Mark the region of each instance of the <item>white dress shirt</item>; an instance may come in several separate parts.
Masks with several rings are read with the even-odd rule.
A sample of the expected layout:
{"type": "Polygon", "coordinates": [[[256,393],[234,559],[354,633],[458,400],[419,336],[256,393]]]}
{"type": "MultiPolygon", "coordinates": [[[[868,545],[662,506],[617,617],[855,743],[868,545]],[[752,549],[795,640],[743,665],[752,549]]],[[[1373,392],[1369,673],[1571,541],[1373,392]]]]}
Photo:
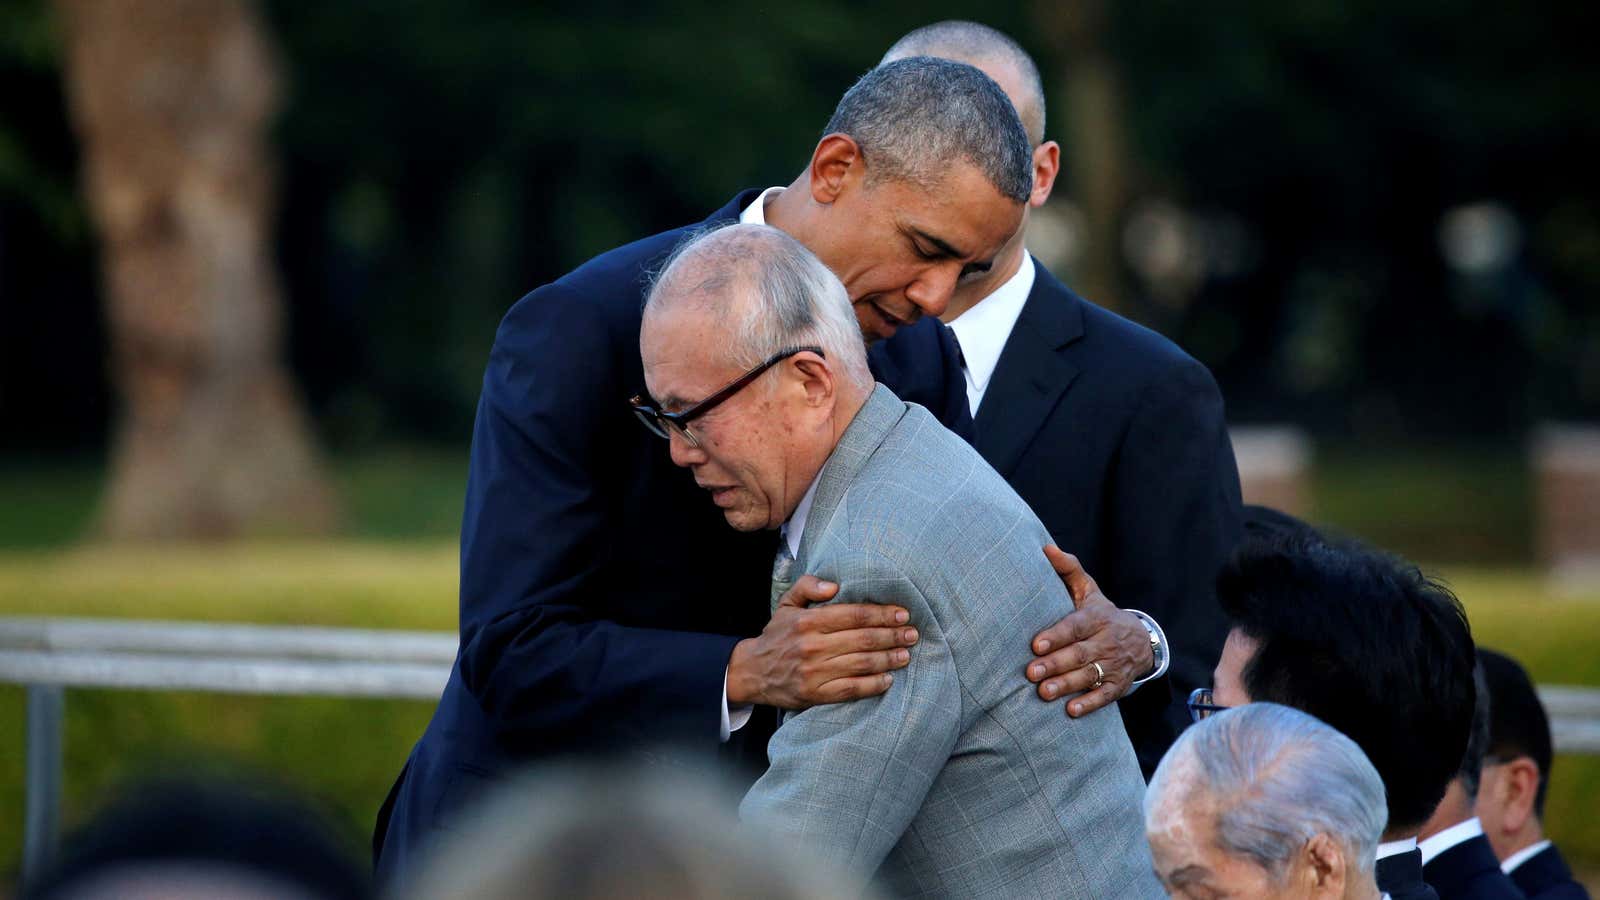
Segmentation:
{"type": "Polygon", "coordinates": [[[1418,847],[1418,841],[1414,836],[1393,841],[1382,842],[1378,845],[1375,855],[1375,860],[1381,860],[1393,856],[1408,853],[1418,847]]]}
{"type": "Polygon", "coordinates": [[[1551,846],[1552,842],[1547,839],[1536,843],[1514,853],[1507,857],[1501,864],[1502,871],[1508,875],[1519,866],[1551,846]]]}
{"type": "Polygon", "coordinates": [[[1004,348],[1032,290],[1036,275],[1032,256],[1024,252],[1022,263],[1012,277],[949,324],[958,339],[965,364],[964,370],[970,413],[975,420],[980,405],[1004,348]]]}
{"type": "Polygon", "coordinates": [[[1418,846],[1422,854],[1422,863],[1425,865],[1444,852],[1457,845],[1483,834],[1480,820],[1475,816],[1448,828],[1426,839],[1419,841],[1418,846]]]}
{"type": "Polygon", "coordinates": [[[766,189],[740,213],[739,224],[754,224],[763,225],[767,224],[764,215],[765,202],[772,196],[783,191],[784,186],[774,186],[766,189]]]}

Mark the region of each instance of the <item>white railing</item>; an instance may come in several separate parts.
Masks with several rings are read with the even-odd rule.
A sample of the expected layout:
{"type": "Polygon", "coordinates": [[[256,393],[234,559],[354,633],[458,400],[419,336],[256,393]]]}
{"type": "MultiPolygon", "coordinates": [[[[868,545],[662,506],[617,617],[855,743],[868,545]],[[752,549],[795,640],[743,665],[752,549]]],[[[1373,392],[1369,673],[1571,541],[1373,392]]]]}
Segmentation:
{"type": "MultiPolygon", "coordinates": [[[[98,688],[437,700],[445,684],[458,646],[454,633],[84,619],[0,618],[0,681],[27,687],[26,788],[23,883],[46,866],[55,853],[59,827],[62,718],[65,688],[98,688]]],[[[1545,686],[1538,689],[1549,715],[1557,753],[1600,754],[1600,688],[1545,686]]]]}
{"type": "Polygon", "coordinates": [[[0,682],[26,686],[26,791],[22,877],[24,886],[50,863],[57,849],[62,772],[62,721],[66,687],[437,700],[444,688],[457,647],[456,635],[448,633],[86,619],[0,618],[0,682]]]}

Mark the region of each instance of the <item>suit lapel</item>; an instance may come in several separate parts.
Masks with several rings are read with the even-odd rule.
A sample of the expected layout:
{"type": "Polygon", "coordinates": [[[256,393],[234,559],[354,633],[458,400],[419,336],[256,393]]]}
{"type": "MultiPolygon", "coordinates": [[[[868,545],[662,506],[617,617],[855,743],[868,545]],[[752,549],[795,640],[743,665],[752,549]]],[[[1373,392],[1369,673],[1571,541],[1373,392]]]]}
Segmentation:
{"type": "Polygon", "coordinates": [[[977,450],[998,471],[1009,479],[1020,457],[1049,414],[1080,372],[1072,357],[1072,344],[1083,335],[1081,301],[1035,260],[1036,272],[1034,286],[1003,350],[976,419],[977,450]]]}
{"type": "Polygon", "coordinates": [[[817,488],[801,539],[800,547],[792,572],[796,575],[806,572],[811,549],[819,535],[823,534],[857,474],[906,412],[907,406],[887,387],[878,384],[849,425],[819,474],[817,488]]]}

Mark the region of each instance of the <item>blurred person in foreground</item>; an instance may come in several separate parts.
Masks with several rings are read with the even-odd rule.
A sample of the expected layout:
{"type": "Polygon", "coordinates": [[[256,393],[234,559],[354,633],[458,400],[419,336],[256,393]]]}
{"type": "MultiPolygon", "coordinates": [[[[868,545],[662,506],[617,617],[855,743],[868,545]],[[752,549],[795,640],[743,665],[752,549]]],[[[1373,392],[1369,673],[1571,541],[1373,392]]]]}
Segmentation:
{"type": "MultiPolygon", "coordinates": [[[[1149,612],[1174,637],[1151,684],[1121,699],[1118,706],[1147,776],[1188,720],[1183,701],[1193,689],[1208,684],[1227,629],[1215,599],[1214,578],[1239,539],[1240,485],[1219,389],[1207,369],[1166,338],[1077,296],[1028,252],[1025,241],[1031,212],[1049,200],[1061,165],[1061,146],[1046,137],[1046,104],[1039,71],[1032,57],[1008,35],[972,21],[946,21],[916,29],[898,40],[883,57],[884,64],[920,54],[976,65],[1005,89],[1017,109],[1031,146],[1033,183],[1020,227],[997,254],[990,269],[962,280],[942,316],[960,345],[955,376],[975,424],[974,445],[1040,517],[1057,545],[1072,552],[1110,597],[1149,612]]],[[[914,328],[873,346],[871,359],[879,373],[895,371],[900,361],[935,358],[937,331],[914,328]]],[[[1045,699],[1060,696],[1070,687],[1042,661],[1028,671],[1045,699]]]]}
{"type": "Polygon", "coordinates": [[[1587,900],[1589,893],[1576,881],[1556,846],[1543,835],[1542,822],[1553,756],[1549,719],[1528,674],[1515,660],[1496,651],[1480,648],[1478,653],[1490,697],[1488,746],[1474,808],[1501,867],[1530,900],[1587,900]]]}
{"type": "Polygon", "coordinates": [[[1279,515],[1270,522],[1260,520],[1217,579],[1218,597],[1231,625],[1211,691],[1197,690],[1189,703],[1197,719],[1219,709],[1267,700],[1307,712],[1354,740],[1383,779],[1389,814],[1377,857],[1377,886],[1398,900],[1421,900],[1438,896],[1424,883],[1417,835],[1437,807],[1464,756],[1474,713],[1474,648],[1466,617],[1456,597],[1410,564],[1352,541],[1328,540],[1300,521],[1279,515]]]}
{"type": "Polygon", "coordinates": [[[317,900],[359,900],[372,896],[369,874],[349,856],[343,843],[316,813],[284,795],[283,790],[257,784],[160,780],[130,788],[66,841],[58,861],[34,883],[23,886],[26,900],[317,900]]]}
{"type": "Polygon", "coordinates": [[[1419,834],[1419,849],[1422,855],[1424,878],[1443,900],[1522,900],[1525,895],[1503,871],[1474,811],[1485,756],[1489,741],[1490,717],[1490,696],[1480,664],[1474,671],[1476,698],[1474,715],[1468,743],[1457,773],[1450,783],[1442,800],[1419,834]]]}
{"type": "Polygon", "coordinates": [[[975,451],[918,405],[905,403],[872,378],[842,283],[801,243],[769,226],[736,224],[702,234],[674,253],[648,296],[639,339],[649,400],[636,400],[651,428],[669,437],[665,452],[713,494],[733,529],[781,532],[771,594],[773,610],[793,579],[804,572],[842,585],[838,600],[894,604],[909,610],[923,637],[887,695],[787,713],[768,745],[769,768],[744,797],[740,815],[839,864],[863,881],[876,876],[895,895],[1146,897],[1155,891],[1138,813],[1143,779],[1119,716],[1109,709],[1074,719],[1039,701],[1019,674],[1028,657],[1027,638],[1069,612],[1073,600],[1040,550],[1049,535],[1021,499],[975,451]],[[681,411],[706,395],[718,398],[715,412],[685,423],[681,411]],[[731,502],[731,490],[758,502],[731,502]]]}
{"type": "Polygon", "coordinates": [[[871,892],[850,892],[831,863],[738,822],[731,811],[738,799],[723,781],[703,772],[679,770],[668,780],[636,767],[555,766],[508,780],[501,789],[462,816],[457,829],[433,848],[405,889],[393,895],[398,900],[619,900],[643,896],[657,900],[741,900],[758,897],[773,900],[830,900],[847,895],[872,900],[871,892]]]}
{"type": "Polygon", "coordinates": [[[1264,701],[1221,712],[1187,729],[1160,763],[1144,799],[1146,829],[1158,875],[1169,895],[1188,897],[1313,898],[1375,900],[1380,894],[1374,877],[1374,855],[1388,815],[1384,787],[1377,772],[1355,742],[1306,713],[1264,701]]]}
{"type": "MultiPolygon", "coordinates": [[[[801,578],[769,619],[764,612],[774,537],[728,530],[717,507],[757,510],[760,496],[725,485],[712,498],[669,460],[622,402],[644,385],[637,335],[647,277],[691,229],[675,229],[606,253],[518,301],[500,325],[478,406],[462,531],[459,651],[436,712],[377,816],[373,847],[381,879],[395,879],[475,794],[527,760],[561,754],[625,753],[664,743],[722,755],[759,773],[774,711],[871,697],[890,690],[891,674],[914,656],[919,623],[894,604],[808,605],[834,597],[838,586],[801,578]]],[[[1009,99],[994,82],[969,65],[919,57],[875,68],[845,94],[803,171],[789,187],[744,191],[700,225],[768,223],[807,245],[845,283],[860,333],[875,340],[945,310],[957,281],[986,271],[1018,226],[1032,186],[1026,134],[1009,99]]],[[[1082,607],[1036,637],[1049,643],[1039,661],[1058,676],[1069,715],[1084,715],[1113,701],[1157,664],[1144,619],[1114,609],[1074,561],[1053,558],[1082,607]]],[[[936,405],[943,398],[946,364],[932,357],[894,376],[936,405]]],[[[1027,686],[1021,662],[1013,676],[1027,686]]]]}

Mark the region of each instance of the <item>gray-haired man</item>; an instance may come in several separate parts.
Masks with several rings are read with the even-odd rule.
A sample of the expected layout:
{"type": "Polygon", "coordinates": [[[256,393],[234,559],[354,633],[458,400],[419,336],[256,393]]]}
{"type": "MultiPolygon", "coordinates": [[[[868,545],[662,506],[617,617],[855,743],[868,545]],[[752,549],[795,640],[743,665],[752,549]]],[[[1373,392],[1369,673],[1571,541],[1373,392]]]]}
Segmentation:
{"type": "Polygon", "coordinates": [[[736,530],[783,529],[783,543],[774,573],[773,603],[789,579],[803,571],[841,584],[840,600],[899,604],[919,623],[921,641],[888,694],[851,703],[817,706],[788,715],[768,745],[769,769],[745,797],[741,812],[866,877],[877,874],[896,895],[961,897],[1002,896],[1147,897],[1157,892],[1139,819],[1140,772],[1119,717],[1106,709],[1073,719],[1038,701],[1016,673],[1028,661],[1027,638],[1071,610],[1072,600],[1039,549],[1049,538],[1036,516],[974,450],[922,409],[873,384],[843,285],[804,246],[774,228],[739,224],[701,236],[674,255],[648,297],[639,338],[646,383],[656,405],[639,400],[642,416],[669,438],[672,462],[691,470],[736,530]]]}
{"type": "Polygon", "coordinates": [[[1217,713],[1185,730],[1158,766],[1145,799],[1146,826],[1159,878],[1172,896],[1369,900],[1379,897],[1373,857],[1387,818],[1384,785],[1376,771],[1355,742],[1310,715],[1264,701],[1217,713]]]}

